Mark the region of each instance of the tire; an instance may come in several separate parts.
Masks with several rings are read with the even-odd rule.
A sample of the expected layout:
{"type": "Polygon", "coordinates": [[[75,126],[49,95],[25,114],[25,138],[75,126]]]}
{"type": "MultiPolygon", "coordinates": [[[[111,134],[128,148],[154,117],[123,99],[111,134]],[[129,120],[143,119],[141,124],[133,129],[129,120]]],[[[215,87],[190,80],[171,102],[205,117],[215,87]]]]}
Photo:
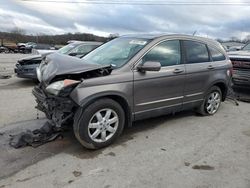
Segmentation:
{"type": "Polygon", "coordinates": [[[124,111],[120,105],[115,101],[111,99],[107,98],[103,98],[96,101],[89,105],[84,109],[80,107],[75,114],[73,127],[74,129],[74,133],[78,141],[85,147],[89,149],[97,149],[105,147],[113,143],[119,136],[122,132],[124,127],[125,121],[125,115],[124,111]]]}
{"type": "Polygon", "coordinates": [[[207,92],[204,100],[200,107],[196,110],[197,113],[204,116],[213,115],[217,112],[220,106],[222,99],[222,94],[221,89],[217,86],[212,86],[207,92]],[[218,96],[218,100],[217,97],[213,101],[212,97],[216,95],[213,94],[217,94],[218,96]],[[209,104],[211,104],[211,108],[209,108],[209,104]],[[214,110],[212,109],[213,107],[214,109],[214,110]],[[213,102],[210,102],[211,101],[213,102]]]}

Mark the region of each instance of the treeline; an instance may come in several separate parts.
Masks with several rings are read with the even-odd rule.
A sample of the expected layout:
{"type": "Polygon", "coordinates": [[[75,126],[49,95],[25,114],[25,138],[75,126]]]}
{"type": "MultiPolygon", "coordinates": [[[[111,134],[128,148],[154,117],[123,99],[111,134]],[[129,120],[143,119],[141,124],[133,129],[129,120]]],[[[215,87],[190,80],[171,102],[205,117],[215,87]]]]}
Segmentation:
{"type": "Polygon", "coordinates": [[[64,45],[70,40],[90,41],[94,41],[105,42],[110,39],[108,38],[102,37],[91,34],[85,33],[77,33],[73,34],[71,33],[59,35],[29,35],[21,33],[15,32],[0,32],[0,36],[1,44],[6,43],[20,43],[31,42],[47,44],[54,45],[64,45]]]}
{"type": "Polygon", "coordinates": [[[218,42],[236,42],[245,43],[249,43],[250,41],[250,35],[247,35],[247,36],[241,39],[240,39],[236,37],[232,37],[229,39],[225,40],[221,39],[217,39],[218,42]]]}

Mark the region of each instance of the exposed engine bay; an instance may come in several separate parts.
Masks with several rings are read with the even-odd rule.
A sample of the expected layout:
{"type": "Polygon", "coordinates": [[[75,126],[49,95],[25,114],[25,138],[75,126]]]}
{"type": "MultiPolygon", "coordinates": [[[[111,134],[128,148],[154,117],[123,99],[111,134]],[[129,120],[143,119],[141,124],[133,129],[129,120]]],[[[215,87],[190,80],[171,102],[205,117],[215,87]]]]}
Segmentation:
{"type": "Polygon", "coordinates": [[[102,68],[95,70],[85,72],[76,74],[69,74],[59,75],[54,78],[53,78],[51,82],[53,82],[66,79],[78,80],[82,80],[96,77],[106,76],[110,74],[112,70],[111,66],[106,68],[102,68]]]}

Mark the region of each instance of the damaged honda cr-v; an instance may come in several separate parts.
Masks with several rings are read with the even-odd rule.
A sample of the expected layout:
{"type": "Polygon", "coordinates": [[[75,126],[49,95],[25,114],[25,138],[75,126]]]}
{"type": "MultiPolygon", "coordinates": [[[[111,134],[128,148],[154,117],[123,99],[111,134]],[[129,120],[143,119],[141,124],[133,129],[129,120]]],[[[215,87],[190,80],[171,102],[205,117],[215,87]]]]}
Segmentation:
{"type": "Polygon", "coordinates": [[[37,74],[40,81],[40,84],[34,88],[33,92],[38,103],[37,108],[45,113],[52,125],[60,128],[65,125],[73,125],[75,136],[84,147],[95,149],[109,145],[122,133],[124,126],[130,126],[133,121],[176,112],[186,109],[194,109],[202,115],[212,115],[216,113],[221,103],[226,98],[227,92],[231,77],[231,63],[224,50],[218,42],[204,38],[180,35],[163,35],[159,36],[147,35],[140,36],[126,36],[115,39],[101,46],[87,55],[82,59],[78,59],[58,54],[55,54],[46,58],[37,70],[37,74]]]}

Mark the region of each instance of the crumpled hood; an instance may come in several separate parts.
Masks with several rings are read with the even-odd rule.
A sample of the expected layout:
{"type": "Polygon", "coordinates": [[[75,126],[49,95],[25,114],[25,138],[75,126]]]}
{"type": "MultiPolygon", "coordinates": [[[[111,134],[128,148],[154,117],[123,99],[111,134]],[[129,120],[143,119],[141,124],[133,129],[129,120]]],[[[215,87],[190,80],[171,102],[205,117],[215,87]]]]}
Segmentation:
{"type": "Polygon", "coordinates": [[[23,58],[19,59],[18,62],[23,65],[24,63],[25,65],[28,64],[40,63],[40,61],[46,56],[50,54],[51,53],[48,53],[44,54],[33,55],[23,58]]]}
{"type": "Polygon", "coordinates": [[[22,58],[18,61],[25,61],[29,60],[38,59],[39,58],[40,59],[43,57],[40,55],[31,55],[33,56],[24,57],[26,58],[22,58]]]}
{"type": "Polygon", "coordinates": [[[39,68],[41,72],[42,78],[42,82],[45,82],[46,84],[50,83],[51,80],[57,76],[63,75],[67,75],[78,74],[90,71],[95,70],[106,68],[110,68],[110,65],[107,65],[91,64],[81,59],[57,53],[54,53],[47,56],[46,57],[43,61],[39,68]]]}

